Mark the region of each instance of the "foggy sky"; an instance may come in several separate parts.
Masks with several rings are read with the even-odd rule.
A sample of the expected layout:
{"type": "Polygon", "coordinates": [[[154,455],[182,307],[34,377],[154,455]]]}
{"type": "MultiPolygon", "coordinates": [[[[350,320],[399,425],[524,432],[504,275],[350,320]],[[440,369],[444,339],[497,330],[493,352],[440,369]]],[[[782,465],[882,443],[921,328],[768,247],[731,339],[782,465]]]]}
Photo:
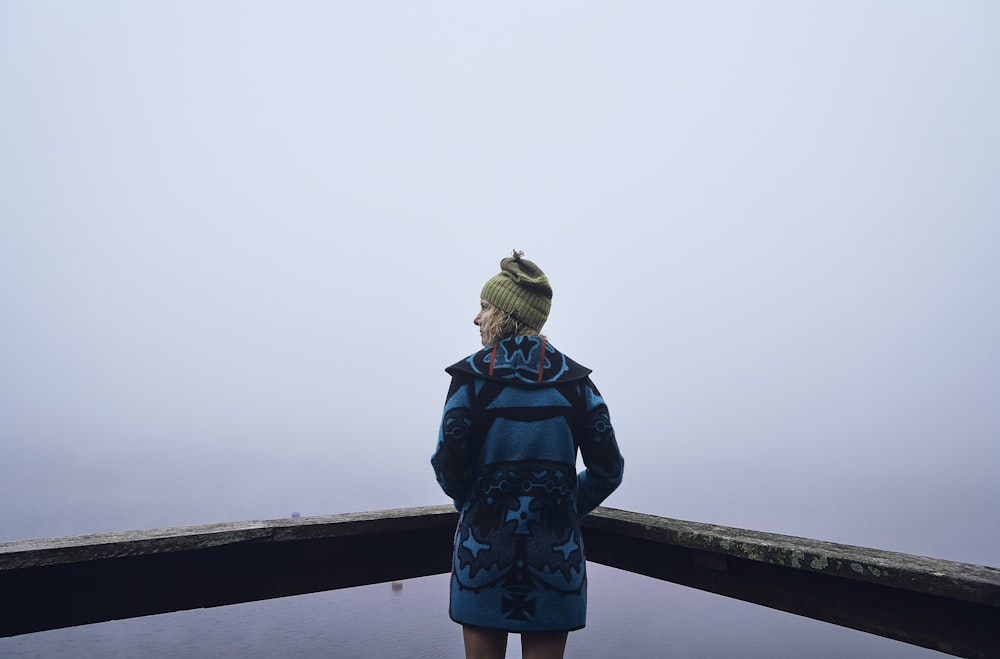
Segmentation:
{"type": "Polygon", "coordinates": [[[6,1],[0,11],[0,541],[41,536],[447,503],[428,467],[448,380],[442,369],[479,347],[473,320],[482,284],[515,247],[548,272],[555,292],[547,333],[556,346],[590,368],[609,406],[626,462],[625,483],[606,505],[656,514],[999,565],[994,517],[1000,452],[1000,258],[1000,11],[993,2],[525,3],[78,3],[6,1]]]}

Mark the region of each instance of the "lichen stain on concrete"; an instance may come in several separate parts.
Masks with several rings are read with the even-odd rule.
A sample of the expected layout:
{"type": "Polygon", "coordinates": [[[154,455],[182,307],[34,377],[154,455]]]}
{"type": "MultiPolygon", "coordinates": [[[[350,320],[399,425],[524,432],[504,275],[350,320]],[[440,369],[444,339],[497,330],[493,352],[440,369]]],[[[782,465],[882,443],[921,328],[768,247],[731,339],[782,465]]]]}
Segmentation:
{"type": "Polygon", "coordinates": [[[869,571],[876,577],[881,577],[881,572],[878,568],[871,566],[869,566],[869,571]]]}
{"type": "Polygon", "coordinates": [[[861,564],[855,563],[851,563],[851,569],[855,572],[859,574],[863,574],[864,572],[864,568],[861,564]]]}
{"type": "Polygon", "coordinates": [[[731,549],[732,545],[732,540],[728,538],[724,538],[720,540],[720,546],[727,551],[731,549]]]}
{"type": "Polygon", "coordinates": [[[810,563],[811,567],[816,570],[822,570],[828,567],[828,560],[826,556],[820,556],[813,559],[810,563]]]}
{"type": "Polygon", "coordinates": [[[792,553],[792,566],[795,568],[801,568],[801,562],[804,558],[804,552],[795,549],[792,553]]]}

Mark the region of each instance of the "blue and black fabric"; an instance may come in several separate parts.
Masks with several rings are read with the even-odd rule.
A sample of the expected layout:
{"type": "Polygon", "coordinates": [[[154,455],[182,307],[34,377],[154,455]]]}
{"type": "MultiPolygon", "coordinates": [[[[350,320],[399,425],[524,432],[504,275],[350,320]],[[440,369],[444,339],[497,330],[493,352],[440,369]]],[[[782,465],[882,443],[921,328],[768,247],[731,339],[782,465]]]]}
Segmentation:
{"type": "Polygon", "coordinates": [[[502,340],[445,369],[452,376],[436,450],[431,461],[439,483],[461,514],[455,537],[451,583],[450,617],[458,623],[514,631],[567,631],[582,628],[586,621],[586,567],[579,520],[600,504],[622,481],[623,463],[605,402],[589,377],[591,371],[566,357],[539,336],[518,336],[502,340]],[[578,451],[586,469],[576,473],[578,451]]]}

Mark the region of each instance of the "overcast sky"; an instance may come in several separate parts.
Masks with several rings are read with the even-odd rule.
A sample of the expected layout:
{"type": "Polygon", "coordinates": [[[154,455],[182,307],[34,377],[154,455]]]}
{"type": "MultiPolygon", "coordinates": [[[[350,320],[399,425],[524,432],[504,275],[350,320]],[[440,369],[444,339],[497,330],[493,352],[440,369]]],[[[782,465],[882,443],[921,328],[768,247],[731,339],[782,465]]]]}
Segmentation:
{"type": "Polygon", "coordinates": [[[1000,447],[1000,6],[991,1],[502,3],[404,2],[0,2],[0,541],[34,536],[447,503],[429,467],[448,378],[442,369],[479,347],[473,321],[480,288],[515,247],[549,273],[555,292],[547,333],[554,344],[590,368],[609,403],[627,465],[625,482],[608,506],[998,565],[995,507],[1000,447]]]}

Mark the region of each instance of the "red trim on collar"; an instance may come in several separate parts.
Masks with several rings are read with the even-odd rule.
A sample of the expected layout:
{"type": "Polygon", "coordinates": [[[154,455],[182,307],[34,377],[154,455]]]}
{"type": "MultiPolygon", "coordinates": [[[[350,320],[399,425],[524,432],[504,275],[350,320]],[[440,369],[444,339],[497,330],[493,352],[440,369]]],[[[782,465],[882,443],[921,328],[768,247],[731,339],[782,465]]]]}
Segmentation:
{"type": "Polygon", "coordinates": [[[538,372],[537,382],[540,383],[543,381],[543,376],[545,360],[545,354],[546,340],[543,335],[541,338],[541,349],[540,362],[538,372]]]}
{"type": "Polygon", "coordinates": [[[496,356],[499,341],[495,341],[493,344],[488,373],[492,377],[494,373],[494,364],[496,356]]]}

